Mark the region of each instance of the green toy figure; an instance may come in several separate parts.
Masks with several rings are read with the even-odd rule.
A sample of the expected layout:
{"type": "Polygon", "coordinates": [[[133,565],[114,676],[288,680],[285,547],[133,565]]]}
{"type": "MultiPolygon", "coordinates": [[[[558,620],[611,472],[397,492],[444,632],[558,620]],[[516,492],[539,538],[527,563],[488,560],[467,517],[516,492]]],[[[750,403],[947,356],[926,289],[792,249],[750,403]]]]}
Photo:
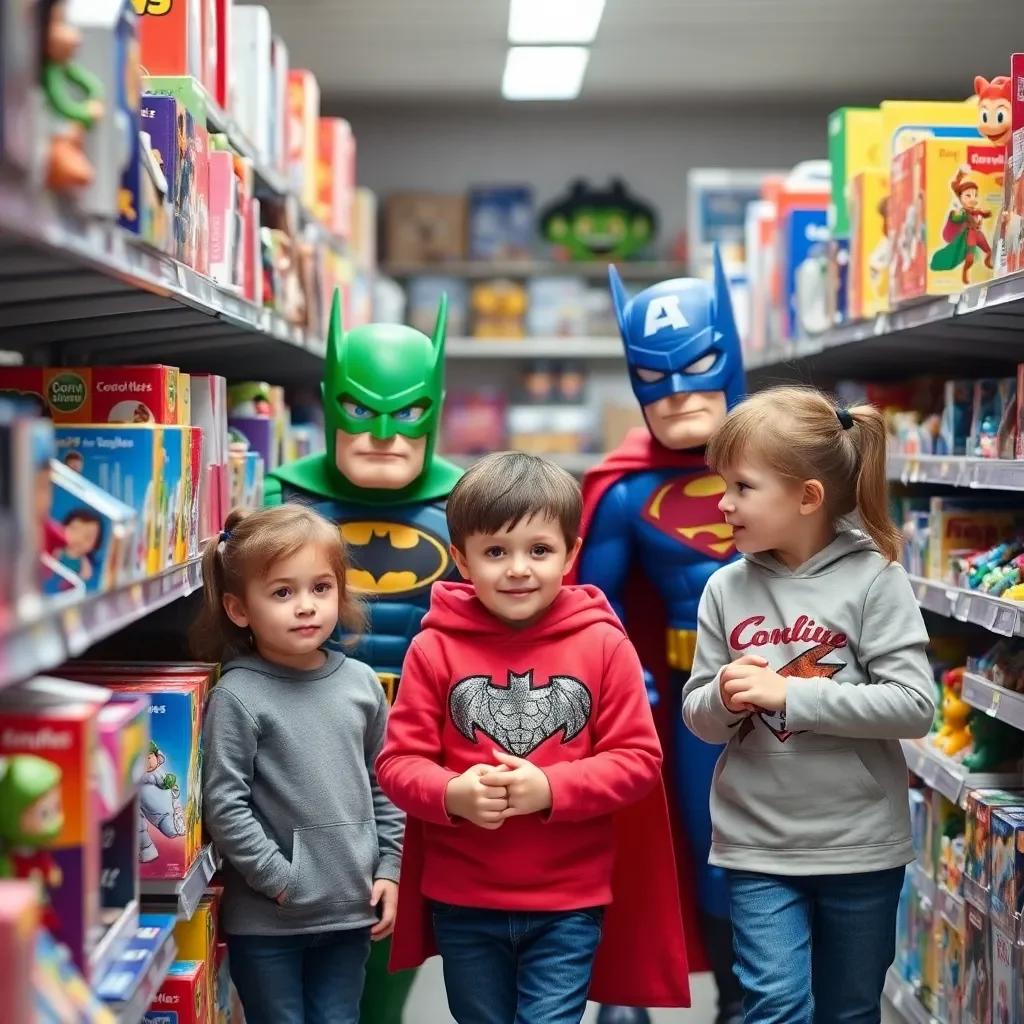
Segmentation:
{"type": "Polygon", "coordinates": [[[64,816],[61,785],[62,773],[58,765],[34,755],[23,754],[0,760],[0,878],[30,879],[36,886],[42,913],[42,925],[53,933],[60,923],[50,901],[49,892],[62,884],[63,873],[47,847],[56,840],[63,828],[64,816]]]}
{"type": "MultiPolygon", "coordinates": [[[[435,581],[459,577],[450,555],[445,503],[462,470],[435,454],[444,396],[443,381],[447,298],[441,298],[432,339],[410,327],[392,324],[372,324],[343,333],[339,292],[334,292],[322,389],[326,450],[281,467],[267,477],[265,504],[300,500],[336,522],[349,547],[351,565],[347,583],[368,603],[369,627],[346,652],[374,668],[392,703],[399,684],[402,661],[429,605],[430,588],[435,581]]],[[[388,975],[389,939],[373,945],[361,1011],[361,1024],[400,1024],[415,972],[388,975]]]]}
{"type": "Polygon", "coordinates": [[[980,710],[974,710],[970,716],[968,723],[971,735],[973,750],[963,760],[964,767],[971,773],[990,773],[996,771],[1007,762],[1018,759],[1024,744],[1024,739],[1018,730],[980,710]]]}

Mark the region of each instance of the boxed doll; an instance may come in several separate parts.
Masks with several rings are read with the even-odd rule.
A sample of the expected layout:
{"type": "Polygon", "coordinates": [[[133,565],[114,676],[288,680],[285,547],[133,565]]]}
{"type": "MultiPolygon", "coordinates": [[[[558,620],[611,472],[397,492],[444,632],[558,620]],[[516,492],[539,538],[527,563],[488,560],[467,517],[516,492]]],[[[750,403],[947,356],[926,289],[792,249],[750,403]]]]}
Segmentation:
{"type": "Polygon", "coordinates": [[[964,967],[965,971],[962,1020],[967,1024],[991,1024],[992,988],[992,963],[989,922],[984,913],[974,906],[967,905],[965,915],[964,967]]]}

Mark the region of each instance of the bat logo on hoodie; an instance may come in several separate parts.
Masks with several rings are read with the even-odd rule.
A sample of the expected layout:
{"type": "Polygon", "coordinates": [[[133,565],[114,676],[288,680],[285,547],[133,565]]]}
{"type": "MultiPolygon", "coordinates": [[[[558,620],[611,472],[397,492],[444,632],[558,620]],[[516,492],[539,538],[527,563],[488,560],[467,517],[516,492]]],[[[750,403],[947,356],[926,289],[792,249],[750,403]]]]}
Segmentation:
{"type": "Polygon", "coordinates": [[[469,742],[478,743],[477,732],[483,733],[513,756],[525,758],[553,736],[562,733],[562,743],[567,743],[580,734],[588,724],[592,708],[592,696],[586,684],[571,676],[563,675],[550,676],[546,685],[534,685],[533,669],[521,673],[508,670],[507,685],[495,684],[489,675],[468,676],[455,684],[449,696],[449,712],[454,726],[469,742]]]}

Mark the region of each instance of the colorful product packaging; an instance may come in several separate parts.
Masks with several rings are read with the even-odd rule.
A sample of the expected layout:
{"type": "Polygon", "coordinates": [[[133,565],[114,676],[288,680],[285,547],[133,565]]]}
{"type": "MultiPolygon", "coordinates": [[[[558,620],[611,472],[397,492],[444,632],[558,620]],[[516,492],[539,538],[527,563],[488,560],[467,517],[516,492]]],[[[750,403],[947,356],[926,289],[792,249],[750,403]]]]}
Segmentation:
{"type": "Polygon", "coordinates": [[[1007,147],[1007,170],[1001,214],[996,235],[996,277],[1024,271],[1024,52],[1011,55],[1010,81],[1011,123],[1013,130],[1011,142],[1007,147]]]}
{"type": "Polygon", "coordinates": [[[168,974],[143,1019],[146,1024],[207,1024],[208,1018],[206,1011],[209,999],[207,965],[199,961],[177,960],[171,966],[168,974]]]}
{"type": "Polygon", "coordinates": [[[113,693],[109,701],[99,709],[98,723],[100,740],[96,755],[96,775],[103,818],[108,821],[131,800],[142,777],[149,745],[149,698],[145,695],[113,693]]]}
{"type": "Polygon", "coordinates": [[[28,1022],[35,1019],[34,997],[32,979],[36,947],[36,937],[39,926],[39,912],[35,885],[26,880],[0,880],[0,972],[2,979],[0,986],[0,1020],[12,1022],[28,1022]]]}
{"type": "Polygon", "coordinates": [[[320,117],[318,123],[317,214],[320,223],[339,238],[348,239],[352,233],[353,206],[355,199],[355,139],[350,123],[344,119],[320,117]]]}
{"type": "Polygon", "coordinates": [[[288,78],[287,135],[287,161],[289,182],[305,208],[316,209],[318,194],[317,180],[318,168],[320,102],[320,90],[316,77],[311,71],[300,69],[290,69],[288,78]]]}
{"type": "Polygon", "coordinates": [[[853,177],[848,186],[848,212],[850,228],[849,275],[848,286],[848,312],[850,320],[867,319],[889,310],[889,265],[890,261],[889,204],[889,174],[887,170],[867,170],[853,177]]]}

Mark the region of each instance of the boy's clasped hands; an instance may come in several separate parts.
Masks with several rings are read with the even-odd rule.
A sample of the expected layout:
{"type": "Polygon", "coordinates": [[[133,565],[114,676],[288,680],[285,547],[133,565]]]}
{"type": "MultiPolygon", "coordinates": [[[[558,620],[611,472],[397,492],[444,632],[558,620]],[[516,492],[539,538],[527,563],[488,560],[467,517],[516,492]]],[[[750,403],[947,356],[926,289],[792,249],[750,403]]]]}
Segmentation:
{"type": "Polygon", "coordinates": [[[485,829],[494,830],[500,828],[508,817],[527,815],[550,809],[552,801],[550,785],[544,772],[533,763],[498,750],[493,750],[496,764],[476,764],[448,783],[445,795],[445,808],[450,817],[464,819],[485,829]]]}
{"type": "Polygon", "coordinates": [[[722,700],[727,709],[735,714],[784,711],[786,704],[786,678],[771,670],[766,659],[752,655],[745,655],[723,667],[719,677],[719,683],[722,700]]]}

